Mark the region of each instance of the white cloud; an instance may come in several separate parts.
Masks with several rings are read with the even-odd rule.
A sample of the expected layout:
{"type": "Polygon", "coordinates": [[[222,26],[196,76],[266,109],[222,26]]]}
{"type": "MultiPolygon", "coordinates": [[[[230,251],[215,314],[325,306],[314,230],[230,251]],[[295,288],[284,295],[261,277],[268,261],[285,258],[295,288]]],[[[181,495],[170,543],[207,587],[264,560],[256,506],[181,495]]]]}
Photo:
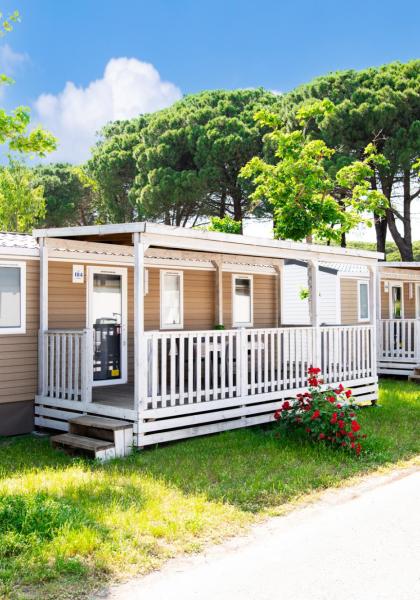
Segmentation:
{"type": "Polygon", "coordinates": [[[167,107],[182,96],[180,89],[172,83],[162,80],[159,73],[153,65],[133,58],[113,58],[107,64],[102,78],[92,82],[86,88],[78,87],[72,82],[67,82],[62,92],[56,95],[42,94],[35,102],[35,120],[39,120],[43,126],[54,133],[60,142],[56,152],[49,156],[49,160],[81,163],[89,157],[89,151],[96,139],[95,135],[102,126],[112,120],[133,118],[141,113],[152,112],[167,107]]]}
{"type": "Polygon", "coordinates": [[[15,52],[10,46],[10,45],[6,43],[0,47],[0,72],[10,76],[11,75],[16,72],[17,68],[30,59],[27,54],[15,52]]]}

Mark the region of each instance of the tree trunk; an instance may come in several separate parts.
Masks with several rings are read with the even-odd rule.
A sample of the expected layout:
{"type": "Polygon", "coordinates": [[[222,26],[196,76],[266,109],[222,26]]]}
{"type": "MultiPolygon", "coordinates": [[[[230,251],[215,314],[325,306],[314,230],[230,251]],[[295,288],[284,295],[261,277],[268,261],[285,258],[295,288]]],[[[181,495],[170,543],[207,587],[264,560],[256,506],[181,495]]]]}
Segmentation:
{"type": "Polygon", "coordinates": [[[220,218],[224,218],[226,213],[226,192],[224,189],[222,193],[221,192],[219,211],[219,216],[220,218]]]}
{"type": "Polygon", "coordinates": [[[379,216],[374,214],[374,218],[376,234],[376,248],[378,252],[385,253],[386,249],[386,239],[388,226],[386,217],[379,216]]]}
{"type": "Polygon", "coordinates": [[[396,213],[392,208],[391,200],[392,194],[392,190],[394,179],[382,182],[382,188],[385,195],[388,199],[390,208],[386,212],[387,223],[391,234],[397,246],[403,261],[413,261],[412,235],[411,228],[411,216],[410,212],[412,199],[411,194],[411,187],[410,170],[406,169],[403,173],[403,214],[397,217],[403,222],[403,235],[398,231],[396,220],[396,213]]]}
{"type": "Polygon", "coordinates": [[[342,248],[346,248],[347,246],[346,238],[346,234],[342,232],[341,237],[340,245],[342,248]]]}

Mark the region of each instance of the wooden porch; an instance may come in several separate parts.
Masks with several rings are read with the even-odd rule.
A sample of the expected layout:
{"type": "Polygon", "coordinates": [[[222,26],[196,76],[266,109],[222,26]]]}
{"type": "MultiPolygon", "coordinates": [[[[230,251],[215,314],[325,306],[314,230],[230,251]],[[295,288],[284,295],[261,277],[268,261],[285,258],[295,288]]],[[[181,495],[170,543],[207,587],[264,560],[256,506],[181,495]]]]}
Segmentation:
{"type": "Polygon", "coordinates": [[[378,323],[378,373],[385,375],[397,375],[408,376],[412,375],[416,366],[420,364],[420,319],[380,319],[378,323]]]}

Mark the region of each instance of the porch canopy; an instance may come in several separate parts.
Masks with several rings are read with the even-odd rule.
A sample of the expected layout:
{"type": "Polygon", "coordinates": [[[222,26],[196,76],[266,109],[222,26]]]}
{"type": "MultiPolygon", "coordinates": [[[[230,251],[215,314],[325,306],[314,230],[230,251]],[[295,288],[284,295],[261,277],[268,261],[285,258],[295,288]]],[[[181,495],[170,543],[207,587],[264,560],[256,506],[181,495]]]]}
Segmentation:
{"type": "MultiPolygon", "coordinates": [[[[144,321],[145,268],[156,266],[183,268],[200,266],[215,271],[215,290],[216,324],[223,324],[222,272],[261,272],[277,275],[277,299],[278,328],[281,324],[281,284],[285,260],[301,261],[309,265],[311,282],[310,321],[316,339],[316,330],[320,328],[319,296],[320,292],[319,265],[343,265],[349,273],[355,265],[367,271],[370,290],[369,297],[369,313],[371,325],[376,322],[377,306],[377,272],[378,260],[383,259],[383,254],[356,249],[285,241],[175,227],[145,222],[34,230],[33,235],[39,240],[40,256],[40,332],[48,332],[48,259],[97,261],[103,263],[119,263],[134,266],[134,405],[139,412],[145,401],[152,393],[146,387],[150,374],[147,370],[150,366],[144,321]]],[[[41,346],[40,359],[40,380],[42,385],[42,373],[46,371],[42,364],[44,353],[41,346]]],[[[371,327],[372,349],[376,348],[376,327],[371,327]]],[[[251,377],[248,373],[249,379],[242,384],[249,389],[251,377]]]]}

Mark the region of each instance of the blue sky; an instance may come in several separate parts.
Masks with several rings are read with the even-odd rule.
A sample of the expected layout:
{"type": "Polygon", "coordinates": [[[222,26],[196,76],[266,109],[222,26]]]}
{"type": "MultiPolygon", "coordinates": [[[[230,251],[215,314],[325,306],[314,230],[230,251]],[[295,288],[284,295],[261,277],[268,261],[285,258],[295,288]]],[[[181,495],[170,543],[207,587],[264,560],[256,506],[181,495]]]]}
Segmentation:
{"type": "Polygon", "coordinates": [[[166,106],[184,94],[206,89],[262,86],[272,90],[285,91],[318,75],[337,69],[362,68],[395,60],[405,61],[420,56],[419,26],[420,18],[420,3],[412,1],[307,1],[199,1],[185,0],[145,2],[141,0],[73,0],[69,1],[35,0],[2,0],[1,5],[4,14],[18,7],[23,20],[0,45],[0,69],[11,71],[16,81],[14,86],[3,91],[2,102],[7,109],[21,103],[32,106],[35,120],[41,120],[61,137],[62,149],[55,157],[75,161],[85,158],[94,138],[92,129],[98,129],[104,121],[166,106]],[[154,66],[148,71],[144,62],[154,66]],[[69,89],[65,88],[67,82],[73,82],[69,89]],[[111,61],[109,72],[103,73],[111,61]],[[136,59],[128,63],[123,58],[136,59]],[[95,80],[100,84],[89,87],[95,80]]]}

